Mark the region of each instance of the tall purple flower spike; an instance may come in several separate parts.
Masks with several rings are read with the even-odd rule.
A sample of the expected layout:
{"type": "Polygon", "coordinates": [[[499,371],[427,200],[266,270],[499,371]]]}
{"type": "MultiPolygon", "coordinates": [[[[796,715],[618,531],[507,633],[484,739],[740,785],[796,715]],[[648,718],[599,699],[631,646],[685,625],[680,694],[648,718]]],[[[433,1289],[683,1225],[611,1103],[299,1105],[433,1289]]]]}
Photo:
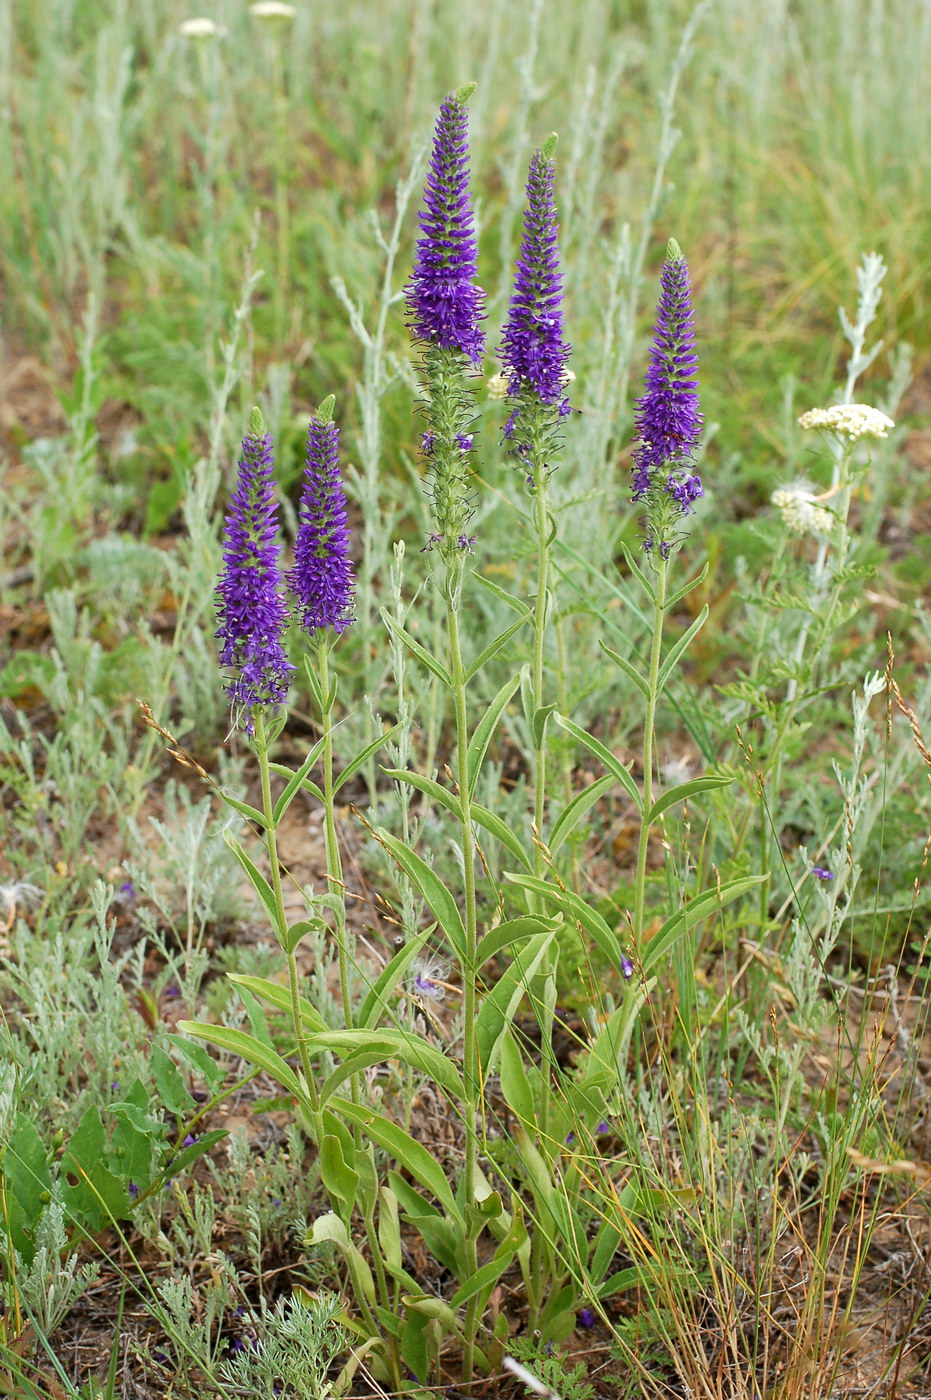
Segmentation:
{"type": "Polygon", "coordinates": [[[349,538],[345,494],[338,463],[339,433],[333,420],[334,396],[329,396],[320,406],[309,424],[303,489],[300,506],[300,524],[295,544],[294,564],[287,574],[287,582],[293,596],[301,625],[311,636],[321,629],[331,628],[339,634],[353,622],[351,607],[354,589],[354,576],[349,554],[349,538]]]}
{"type": "Polygon", "coordinates": [[[500,351],[502,371],[508,380],[508,397],[516,397],[529,388],[545,405],[558,406],[562,415],[570,410],[564,391],[570,346],[563,341],[562,279],[559,269],[558,229],[554,191],[556,135],[552,135],[532,157],[526,189],[527,201],[524,216],[524,231],[507,321],[504,329],[500,351]]]}
{"type": "Polygon", "coordinates": [[[440,107],[424,195],[425,211],[418,215],[422,235],[417,243],[415,263],[406,291],[411,328],[418,337],[441,348],[459,350],[474,363],[479,363],[485,350],[481,322],[484,316],[484,293],[475,283],[478,253],[468,181],[467,101],[474,88],[474,84],[449,94],[440,107]]]}
{"type": "Polygon", "coordinates": [[[654,338],[645,380],[646,393],[637,401],[636,424],[639,441],[634,451],[633,501],[647,498],[649,516],[651,503],[664,516],[672,506],[672,516],[687,514],[693,502],[704,494],[700,477],[690,471],[693,454],[698,445],[703,418],[699,410],[696,352],[688,265],[676,241],[670,238],[661,275],[661,296],[658,304],[654,338]]]}
{"type": "Polygon", "coordinates": [[[284,651],[283,638],[288,619],[279,564],[277,505],[274,501],[272,443],[259,410],[254,408],[238,465],[238,481],[226,519],[223,537],[223,565],[217,584],[218,639],[222,641],[220,663],[239,672],[225,686],[236,711],[245,721],[246,733],[254,733],[254,708],[267,705],[276,706],[286,701],[292,667],[284,651]]]}

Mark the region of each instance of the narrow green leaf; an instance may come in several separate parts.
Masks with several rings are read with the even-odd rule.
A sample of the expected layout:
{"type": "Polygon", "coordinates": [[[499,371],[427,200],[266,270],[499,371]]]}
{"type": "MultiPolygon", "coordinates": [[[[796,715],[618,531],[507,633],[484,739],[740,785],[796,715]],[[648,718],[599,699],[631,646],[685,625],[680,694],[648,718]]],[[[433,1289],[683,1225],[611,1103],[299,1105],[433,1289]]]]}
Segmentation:
{"type": "Polygon", "coordinates": [[[706,561],[699,573],[692,580],[687,583],[668,599],[665,605],[667,611],[675,606],[685,597],[703,582],[707,576],[709,569],[709,563],[706,561]]]}
{"type": "Polygon", "coordinates": [[[620,946],[616,935],[601,915],[583,899],[569,891],[563,890],[536,877],[506,872],[506,878],[513,883],[530,890],[558,908],[575,921],[590,935],[615,969],[623,976],[620,946]]]}
{"type": "Polygon", "coordinates": [[[490,592],[497,598],[511,608],[526,618],[531,617],[531,611],[523,600],[509,593],[491,579],[480,573],[474,573],[471,577],[473,581],[490,592]]]}
{"type": "Polygon", "coordinates": [[[670,948],[677,938],[702,919],[709,916],[766,880],[766,876],[740,877],[721,884],[719,888],[706,891],[699,895],[665,922],[654,936],[650,938],[643,951],[641,960],[643,972],[648,972],[670,948]]]}
{"type": "Polygon", "coordinates": [[[350,1217],[354,1206],[359,1184],[359,1176],[345,1160],[340,1140],[336,1135],[324,1134],[320,1142],[319,1159],[321,1179],[328,1192],[339,1200],[343,1208],[346,1218],[350,1217]]]}
{"type": "Polygon", "coordinates": [[[504,922],[484,935],[479,941],[477,951],[477,965],[480,967],[505,948],[518,941],[543,930],[556,931],[562,920],[552,920],[533,915],[526,915],[504,922]]]}
{"type": "Polygon", "coordinates": [[[383,1027],[377,1030],[330,1030],[309,1035],[306,1042],[311,1052],[325,1050],[340,1055],[360,1051],[379,1050],[381,1060],[398,1059],[428,1075],[456,1101],[461,1102],[466,1097],[463,1083],[452,1061],[438,1049],[414,1033],[404,1030],[383,1027]]]}
{"type": "Polygon", "coordinates": [[[479,673],[487,663],[507,642],[514,634],[524,626],[531,614],[528,613],[509,626],[492,640],[473,661],[466,671],[465,676],[466,684],[479,673]]]}
{"type": "Polygon", "coordinates": [[[306,786],[318,799],[322,800],[322,793],[318,785],[309,782],[309,774],[322,753],[325,739],[321,738],[311,749],[297,770],[290,774],[285,787],[275,804],[273,811],[273,822],[276,827],[301,787],[306,786]]]}
{"type": "Polygon", "coordinates": [[[599,799],[615,784],[616,780],[613,774],[608,774],[583,789],[565,807],[554,824],[547,843],[551,853],[557,852],[582,818],[599,799]]]}
{"type": "Polygon", "coordinates": [[[332,1242],[340,1249],[347,1261],[351,1275],[362,1291],[369,1303],[374,1304],[376,1297],[375,1286],[370,1267],[358,1249],[351,1243],[346,1224],[333,1212],[318,1217],[305,1238],[305,1246],[311,1247],[326,1242],[332,1242]]]}
{"type": "Polygon", "coordinates": [[[233,797],[220,788],[220,795],[225,804],[255,824],[263,831],[267,829],[267,824],[264,814],[256,808],[233,797]]]}
{"type": "Polygon", "coordinates": [[[386,609],[382,609],[381,615],[390,632],[405,644],[429,671],[449,689],[453,688],[449,671],[435,658],[404,628],[396,621],[386,609]]]}
{"type": "Polygon", "coordinates": [[[661,694],[672,671],[687,648],[703,626],[709,615],[709,607],[705,604],[698,615],[686,631],[675,643],[661,665],[657,679],[657,695],[661,694]]]}
{"type": "Polygon", "coordinates": [[[385,731],[353,757],[341,771],[334,783],[334,793],[357,774],[368,760],[372,756],[401,729],[401,724],[395,724],[385,731]]]}
{"type": "Polygon", "coordinates": [[[646,820],[648,825],[653,823],[660,815],[672,806],[689,798],[698,793],[715,790],[728,786],[734,781],[731,777],[709,776],[694,779],[670,789],[661,795],[653,805],[646,820]]]}
{"type": "Polygon", "coordinates": [[[373,1110],[346,1100],[334,1098],[330,1103],[343,1117],[358,1124],[371,1139],[391,1154],[397,1163],[408,1170],[417,1182],[433,1194],[441,1203],[449,1216],[465,1231],[464,1220],[446,1177],[440,1165],[424,1146],[413,1138],[399,1125],[379,1115],[373,1110]]]}
{"type": "Polygon", "coordinates": [[[608,646],[603,640],[599,640],[599,645],[601,649],[619,668],[636,687],[645,700],[649,698],[649,683],[633,665],[623,656],[608,646]]]}
{"type": "Polygon", "coordinates": [[[486,708],[468,744],[467,763],[470,796],[474,794],[479,775],[491,740],[499,722],[501,714],[517,689],[520,679],[519,675],[511,677],[504,683],[486,708]]]}
{"type": "Polygon", "coordinates": [[[621,550],[628,567],[643,589],[651,602],[655,602],[655,588],[638,564],[626,544],[621,542],[621,550]]]}
{"type": "Polygon", "coordinates": [[[506,1025],[500,1037],[500,1078],[502,1093],[506,1103],[526,1128],[533,1129],[535,1122],[535,1106],[533,1092],[519,1047],[511,1030],[506,1025]]]}
{"type": "Polygon", "coordinates": [[[284,1089],[306,1105],[308,1101],[305,1089],[297,1076],[283,1058],[257,1038],[245,1032],[227,1027],[194,1021],[183,1020],[176,1023],[182,1032],[212,1043],[270,1074],[284,1089]]]}
{"type": "Polygon", "coordinates": [[[642,797],[630,773],[610,751],[598,740],[564,716],[557,714],[556,722],[571,734],[600,761],[624,788],[635,804],[638,811],[642,811],[642,797]]]}
{"type": "Polygon", "coordinates": [[[554,702],[536,709],[532,715],[531,728],[535,748],[539,750],[544,746],[547,722],[551,714],[555,713],[557,706],[554,702]]]}
{"type": "Polygon", "coordinates": [[[283,945],[287,931],[280,918],[273,890],[269,883],[259,871],[247,854],[241,844],[229,831],[225,829],[223,836],[263,903],[279,942],[283,945]]]}
{"type": "Polygon", "coordinates": [[[327,926],[321,918],[307,920],[302,920],[288,926],[284,946],[285,951],[289,953],[295,950],[306,935],[314,931],[319,932],[325,930],[327,926]]]}
{"type": "MultiPolygon", "coordinates": [[[[526,993],[528,985],[546,954],[554,936],[553,930],[544,930],[530,938],[527,944],[517,952],[511,964],[485,999],[477,1015],[475,1031],[482,1073],[485,1078],[492,1072],[495,1048],[502,1031],[512,1019],[520,1002],[526,993]]],[[[528,880],[532,877],[520,877],[528,880]]]]}
{"type": "MultiPolygon", "coordinates": [[[[266,979],[243,974],[228,974],[228,980],[237,986],[246,989],[259,999],[263,999],[281,1011],[290,1016],[292,1008],[290,990],[284,986],[266,979]]],[[[303,1026],[314,1032],[325,1031],[329,1027],[314,1007],[305,998],[299,998],[299,1010],[303,1026]]]]}
{"type": "Polygon", "coordinates": [[[429,905],[441,928],[459,959],[464,961],[466,948],[466,935],[460,912],[453,896],[436,874],[422,859],[399,840],[380,827],[376,833],[378,838],[411,880],[429,905]]]}

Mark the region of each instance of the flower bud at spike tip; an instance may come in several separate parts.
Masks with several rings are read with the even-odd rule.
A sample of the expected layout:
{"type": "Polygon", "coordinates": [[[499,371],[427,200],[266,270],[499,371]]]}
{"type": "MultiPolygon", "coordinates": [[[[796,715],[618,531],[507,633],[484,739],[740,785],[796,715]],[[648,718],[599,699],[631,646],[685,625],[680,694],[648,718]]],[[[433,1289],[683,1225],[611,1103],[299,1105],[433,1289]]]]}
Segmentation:
{"type": "Polygon", "coordinates": [[[667,243],[666,255],[667,260],[674,262],[684,261],[684,256],[680,246],[674,238],[670,238],[667,243]]]}
{"type": "Polygon", "coordinates": [[[249,436],[256,437],[264,436],[267,431],[266,423],[259,407],[253,407],[250,414],[249,425],[249,436]]]}
{"type": "Polygon", "coordinates": [[[559,137],[557,133],[551,133],[546,139],[541,147],[541,155],[545,161],[554,160],[559,137]]]}
{"type": "Polygon", "coordinates": [[[331,394],[321,402],[317,410],[316,417],[319,422],[323,425],[327,425],[333,421],[335,408],[335,396],[331,394]]]}
{"type": "Polygon", "coordinates": [[[469,100],[476,90],[477,84],[473,81],[455,90],[454,95],[455,99],[458,103],[465,104],[469,100]]]}

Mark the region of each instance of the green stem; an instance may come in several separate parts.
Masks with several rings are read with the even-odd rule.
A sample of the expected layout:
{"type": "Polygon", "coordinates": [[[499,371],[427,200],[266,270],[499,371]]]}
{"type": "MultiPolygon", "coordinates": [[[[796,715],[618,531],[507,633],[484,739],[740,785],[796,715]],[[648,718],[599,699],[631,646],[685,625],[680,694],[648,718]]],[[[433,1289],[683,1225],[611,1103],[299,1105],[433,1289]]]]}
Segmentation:
{"type": "MultiPolygon", "coordinates": [[[[284,904],[278,855],[271,789],[267,739],[262,712],[257,710],[255,725],[255,741],[259,762],[262,798],[262,808],[266,821],[266,845],[271,870],[272,886],[279,927],[283,936],[288,926],[284,904]]],[[[320,1137],[320,1106],[300,1011],[300,981],[296,960],[296,949],[290,947],[287,951],[289,988],[291,1001],[292,1026],[305,1079],[309,1103],[315,1123],[315,1133],[319,1144],[320,1137]]]]}
{"type": "Polygon", "coordinates": [[[648,819],[653,800],[654,728],[658,695],[657,691],[663,632],[668,562],[660,556],[656,564],[655,603],[648,683],[648,694],[643,746],[643,805],[637,859],[633,923],[636,946],[641,948],[644,934],[644,914],[647,858],[650,832],[652,824],[648,819]]]}
{"type": "MultiPolygon", "coordinates": [[[[548,544],[549,519],[547,507],[546,468],[542,465],[536,473],[539,477],[534,504],[534,513],[537,536],[537,589],[534,619],[533,676],[533,705],[535,713],[545,705],[544,691],[544,646],[546,622],[549,555],[548,544]]],[[[546,769],[546,750],[545,735],[534,745],[534,825],[535,829],[534,858],[534,873],[539,878],[543,877],[545,864],[542,842],[545,809],[546,769]]]]}
{"type": "Polygon", "coordinates": [[[335,687],[331,696],[328,660],[329,640],[324,638],[318,645],[319,672],[322,701],[322,719],[324,735],[323,765],[324,831],[326,862],[326,878],[330,894],[335,896],[333,909],[339,964],[339,976],[345,1029],[352,1029],[353,1021],[349,976],[350,956],[346,919],[345,892],[342,877],[341,857],[335,821],[333,770],[333,718],[335,687]]]}
{"type": "MultiPolygon", "coordinates": [[[[468,734],[465,673],[460,642],[458,610],[462,563],[450,564],[450,574],[455,569],[460,576],[447,578],[447,621],[455,718],[461,840],[463,855],[465,911],[465,945],[462,963],[463,998],[463,1073],[465,1092],[465,1150],[464,1189],[466,1224],[466,1278],[471,1277],[478,1268],[477,1229],[472,1208],[475,1202],[478,1161],[477,1119],[479,1104],[479,1072],[476,1035],[477,928],[474,841],[468,768],[468,734]]],[[[474,1348],[479,1319],[476,1297],[467,1306],[463,1363],[465,1382],[471,1381],[474,1365],[474,1348]]]]}

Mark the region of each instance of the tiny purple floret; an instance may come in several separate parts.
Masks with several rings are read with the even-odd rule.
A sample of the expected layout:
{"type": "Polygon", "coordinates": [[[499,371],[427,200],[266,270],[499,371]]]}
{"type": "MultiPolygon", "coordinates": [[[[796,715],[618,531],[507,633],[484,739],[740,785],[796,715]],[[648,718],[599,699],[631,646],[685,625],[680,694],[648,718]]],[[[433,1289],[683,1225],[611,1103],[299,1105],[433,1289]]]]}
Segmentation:
{"type": "Polygon", "coordinates": [[[288,615],[281,591],[277,511],[272,482],[273,465],[271,440],[256,410],[242,444],[237,487],[230,504],[223,535],[223,564],[217,587],[218,638],[222,643],[220,662],[238,673],[226,686],[235,710],[244,716],[247,734],[254,731],[252,713],[256,706],[277,706],[287,699],[291,666],[284,651],[283,637],[288,615]]]}
{"type": "Polygon", "coordinates": [[[580,1309],[577,1315],[577,1323],[583,1328],[588,1329],[593,1328],[597,1320],[596,1315],[592,1309],[586,1306],[580,1309]]]}
{"type": "Polygon", "coordinates": [[[634,973],[634,964],[630,958],[622,954],[621,957],[621,971],[622,975],[625,980],[630,980],[634,973]]]}
{"type": "Polygon", "coordinates": [[[816,878],[822,881],[832,880],[834,876],[833,872],[826,868],[818,866],[812,866],[812,873],[816,878]]]}
{"type": "Polygon", "coordinates": [[[421,339],[442,348],[462,351],[475,365],[480,362],[485,347],[481,323],[484,317],[484,293],[474,282],[477,273],[478,251],[469,187],[467,115],[466,101],[472,90],[468,88],[449,94],[439,109],[424,196],[425,210],[418,215],[422,236],[417,243],[415,263],[406,291],[411,330],[421,339]]]}
{"type": "Polygon", "coordinates": [[[344,631],[353,621],[351,610],[354,587],[354,577],[349,551],[346,499],[338,462],[339,432],[332,418],[333,399],[331,395],[311,419],[308,432],[306,460],[300,509],[300,525],[295,543],[294,564],[287,574],[287,581],[295,602],[297,615],[304,630],[312,635],[322,629],[330,628],[337,633],[344,631]]]}

